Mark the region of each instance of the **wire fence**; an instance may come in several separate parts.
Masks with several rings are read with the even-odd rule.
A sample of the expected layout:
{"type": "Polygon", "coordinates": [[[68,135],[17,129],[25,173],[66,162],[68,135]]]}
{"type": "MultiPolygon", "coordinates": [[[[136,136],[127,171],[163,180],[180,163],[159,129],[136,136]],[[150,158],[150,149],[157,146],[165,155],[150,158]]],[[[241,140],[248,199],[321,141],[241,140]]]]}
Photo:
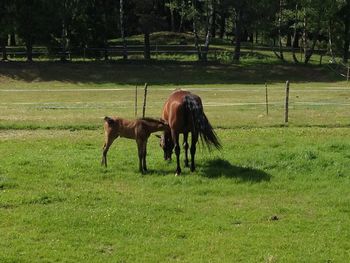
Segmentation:
{"type": "MultiPolygon", "coordinates": [[[[261,85],[254,88],[196,88],[191,91],[201,96],[206,114],[215,127],[229,128],[245,126],[250,127],[290,125],[305,126],[350,126],[350,88],[344,87],[332,87],[316,88],[312,87],[295,88],[291,82],[288,100],[288,119],[286,123],[286,90],[284,86],[272,87],[267,86],[267,101],[265,86],[261,85]]],[[[49,123],[53,125],[65,123],[99,123],[100,118],[105,115],[117,115],[129,118],[135,118],[135,106],[140,118],[143,111],[143,91],[138,92],[139,105],[135,105],[135,92],[133,88],[100,89],[89,88],[85,89],[65,89],[0,90],[0,121],[9,123],[21,121],[29,123],[49,123]]],[[[160,117],[164,102],[174,88],[149,87],[147,99],[146,116],[160,117]]]]}

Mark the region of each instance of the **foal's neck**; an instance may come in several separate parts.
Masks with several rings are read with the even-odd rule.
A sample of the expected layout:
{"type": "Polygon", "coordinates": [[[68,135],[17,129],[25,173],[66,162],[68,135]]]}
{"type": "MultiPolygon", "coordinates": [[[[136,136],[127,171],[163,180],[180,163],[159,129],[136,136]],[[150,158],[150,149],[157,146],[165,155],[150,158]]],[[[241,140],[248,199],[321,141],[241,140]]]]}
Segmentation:
{"type": "Polygon", "coordinates": [[[147,123],[147,127],[150,133],[156,132],[159,131],[164,131],[166,128],[167,127],[163,124],[151,123],[147,123]]]}

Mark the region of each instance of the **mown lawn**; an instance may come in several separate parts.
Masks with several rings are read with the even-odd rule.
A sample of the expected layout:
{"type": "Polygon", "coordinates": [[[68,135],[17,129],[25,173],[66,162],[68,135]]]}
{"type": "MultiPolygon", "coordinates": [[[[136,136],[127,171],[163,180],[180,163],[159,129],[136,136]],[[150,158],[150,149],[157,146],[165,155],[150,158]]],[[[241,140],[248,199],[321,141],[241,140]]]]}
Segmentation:
{"type": "Polygon", "coordinates": [[[203,149],[198,151],[197,170],[193,175],[186,169],[181,177],[174,177],[175,163],[164,163],[156,138],[152,138],[149,144],[148,164],[151,172],[143,177],[137,173],[136,143],[125,139],[118,140],[110,152],[108,170],[99,166],[103,131],[29,130],[4,130],[0,132],[0,248],[0,262],[7,262],[262,262],[346,262],[349,257],[350,219],[350,128],[260,128],[217,130],[224,146],[222,152],[208,152],[203,149]]]}

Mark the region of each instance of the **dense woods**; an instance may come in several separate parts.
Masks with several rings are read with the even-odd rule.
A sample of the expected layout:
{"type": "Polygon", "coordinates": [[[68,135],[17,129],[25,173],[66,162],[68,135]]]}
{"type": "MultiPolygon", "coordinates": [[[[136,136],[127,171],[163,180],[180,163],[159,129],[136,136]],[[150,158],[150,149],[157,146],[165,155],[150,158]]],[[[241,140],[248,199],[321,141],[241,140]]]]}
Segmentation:
{"type": "MultiPolygon", "coordinates": [[[[123,58],[128,59],[128,37],[137,34],[142,34],[144,41],[144,59],[150,59],[150,35],[156,31],[189,32],[193,35],[193,48],[197,51],[198,59],[206,61],[208,52],[211,46],[213,38],[230,39],[234,50],[234,59],[239,60],[241,55],[241,43],[249,42],[255,45],[271,47],[275,54],[280,60],[284,61],[284,51],[292,52],[294,63],[308,63],[315,50],[320,49],[328,50],[331,56],[340,56],[345,63],[349,58],[350,26],[350,0],[212,0],[49,0],[0,0],[0,43],[3,61],[7,59],[6,47],[20,45],[25,47],[27,60],[31,62],[33,46],[44,46],[65,61],[68,50],[80,50],[87,47],[92,48],[107,48],[113,45],[118,44],[123,46],[123,58]],[[302,50],[302,56],[296,56],[294,52],[302,50]]],[[[106,51],[104,58],[109,59],[106,51]]]]}

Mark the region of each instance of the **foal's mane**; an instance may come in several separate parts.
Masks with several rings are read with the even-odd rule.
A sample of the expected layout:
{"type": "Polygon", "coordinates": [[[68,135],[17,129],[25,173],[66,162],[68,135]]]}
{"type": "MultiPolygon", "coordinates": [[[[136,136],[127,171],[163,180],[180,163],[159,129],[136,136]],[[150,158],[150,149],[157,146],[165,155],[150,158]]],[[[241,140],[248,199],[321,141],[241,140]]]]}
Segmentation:
{"type": "Polygon", "coordinates": [[[167,125],[167,124],[164,120],[160,119],[156,119],[148,117],[142,117],[144,118],[139,118],[139,120],[144,120],[142,121],[150,122],[158,124],[167,125]]]}

